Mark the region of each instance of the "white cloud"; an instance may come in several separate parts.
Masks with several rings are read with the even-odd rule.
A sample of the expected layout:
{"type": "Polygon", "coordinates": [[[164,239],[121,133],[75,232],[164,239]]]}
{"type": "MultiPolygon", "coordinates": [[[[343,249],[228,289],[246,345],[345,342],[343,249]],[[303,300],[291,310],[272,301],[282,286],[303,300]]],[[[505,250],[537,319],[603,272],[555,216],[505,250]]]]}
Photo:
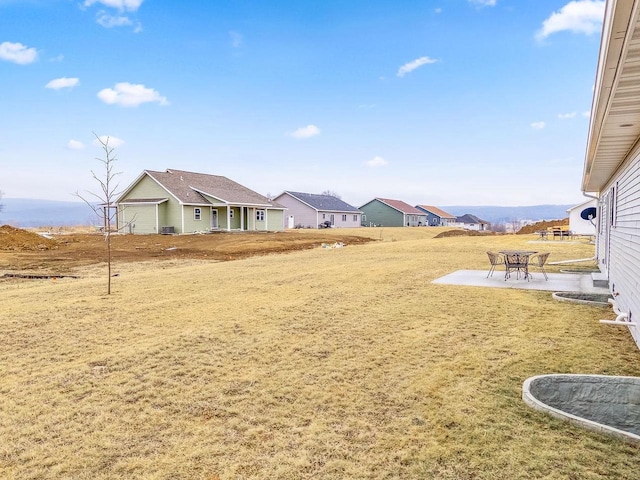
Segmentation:
{"type": "Polygon", "coordinates": [[[472,4],[482,6],[494,6],[497,4],[497,0],[467,0],[472,4]]]}
{"type": "Polygon", "coordinates": [[[379,156],[375,156],[374,158],[365,162],[365,163],[368,167],[373,168],[382,167],[388,165],[388,161],[383,158],[379,156]]]}
{"type": "Polygon", "coordinates": [[[79,85],[79,78],[71,78],[63,77],[61,78],[55,79],[48,82],[44,87],[47,88],[57,90],[65,88],[72,88],[79,85]]]}
{"type": "Polygon", "coordinates": [[[605,1],[601,0],[575,0],[568,3],[558,11],[552,13],[550,17],[545,20],[541,28],[536,34],[537,40],[542,40],[554,33],[565,31],[569,31],[573,33],[581,33],[589,35],[600,32],[602,20],[604,15],[605,1]]]}
{"type": "Polygon", "coordinates": [[[85,0],[84,5],[87,7],[97,3],[101,4],[107,7],[119,9],[117,10],[121,11],[136,11],[140,7],[144,0],[85,0]]]}
{"type": "Polygon", "coordinates": [[[103,143],[108,143],[109,148],[115,148],[120,146],[125,143],[124,140],[118,138],[113,136],[106,135],[102,135],[98,137],[101,140],[95,139],[92,144],[95,146],[103,147],[100,141],[103,143]]]}
{"type": "Polygon", "coordinates": [[[397,77],[402,77],[406,74],[411,72],[416,69],[424,65],[429,64],[436,63],[438,60],[425,56],[412,61],[407,63],[400,67],[397,73],[397,77]]]}
{"type": "Polygon", "coordinates": [[[124,16],[114,16],[109,14],[104,11],[100,11],[96,17],[96,22],[100,25],[106,28],[112,28],[117,27],[128,26],[132,25],[132,21],[128,17],[124,16]]]}
{"type": "Polygon", "coordinates": [[[23,65],[31,63],[37,60],[38,53],[35,48],[29,48],[20,43],[4,42],[0,44],[0,59],[23,65]]]}
{"type": "Polygon", "coordinates": [[[67,148],[71,149],[72,150],[80,150],[84,148],[84,144],[82,142],[75,140],[71,139],[67,144],[67,148]]]}
{"type": "Polygon", "coordinates": [[[442,13],[443,9],[442,11],[442,8],[438,8],[440,7],[434,9],[434,13],[438,14],[442,13]]]}
{"type": "Polygon", "coordinates": [[[558,118],[561,119],[572,119],[576,117],[577,113],[575,112],[569,112],[571,113],[558,114],[558,118]]]}
{"type": "Polygon", "coordinates": [[[590,118],[590,116],[591,112],[589,111],[584,111],[582,114],[583,117],[590,118]]]}
{"type": "Polygon", "coordinates": [[[307,126],[299,128],[289,135],[295,138],[302,139],[310,138],[318,135],[321,133],[319,128],[314,125],[307,125],[307,126]]]}
{"type": "Polygon", "coordinates": [[[539,122],[534,122],[529,125],[534,129],[536,129],[540,130],[545,128],[546,124],[544,121],[537,121],[539,122]]]}
{"type": "Polygon", "coordinates": [[[229,34],[231,39],[231,43],[234,48],[238,48],[242,46],[243,40],[243,35],[239,33],[234,31],[230,31],[229,34]]]}
{"type": "Polygon", "coordinates": [[[144,103],[157,103],[164,106],[169,104],[166,97],[161,96],[155,89],[148,88],[141,84],[133,84],[126,82],[115,83],[114,88],[107,88],[100,91],[97,95],[104,103],[112,105],[114,104],[126,107],[135,107],[144,103]]]}

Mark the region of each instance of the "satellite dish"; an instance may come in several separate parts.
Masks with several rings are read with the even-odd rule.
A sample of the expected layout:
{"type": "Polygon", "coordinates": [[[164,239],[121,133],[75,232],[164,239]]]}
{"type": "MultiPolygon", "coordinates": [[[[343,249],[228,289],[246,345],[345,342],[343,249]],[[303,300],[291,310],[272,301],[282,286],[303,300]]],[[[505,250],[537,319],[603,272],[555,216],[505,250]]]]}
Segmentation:
{"type": "Polygon", "coordinates": [[[585,220],[591,220],[595,218],[596,217],[597,209],[594,207],[590,207],[585,209],[580,213],[581,218],[585,220]]]}

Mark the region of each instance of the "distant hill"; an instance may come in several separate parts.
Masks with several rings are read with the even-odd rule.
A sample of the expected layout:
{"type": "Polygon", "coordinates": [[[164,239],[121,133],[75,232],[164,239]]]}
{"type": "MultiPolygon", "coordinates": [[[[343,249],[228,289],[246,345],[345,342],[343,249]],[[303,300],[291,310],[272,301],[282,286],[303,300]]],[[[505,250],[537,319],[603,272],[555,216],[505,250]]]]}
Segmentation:
{"type": "MultiPolygon", "coordinates": [[[[28,199],[2,198],[0,202],[5,206],[0,213],[0,225],[7,224],[18,227],[65,226],[92,225],[100,223],[96,216],[87,205],[81,202],[28,199]]],[[[568,217],[566,210],[574,205],[539,205],[535,206],[510,207],[496,206],[446,206],[438,207],[447,212],[458,216],[468,213],[475,215],[482,219],[495,224],[515,221],[530,220],[534,221],[563,219],[568,217]]]]}
{"type": "Polygon", "coordinates": [[[476,216],[491,223],[501,223],[526,220],[538,221],[543,220],[554,220],[563,219],[568,217],[567,210],[575,205],[536,205],[534,206],[504,207],[505,206],[448,206],[438,207],[453,215],[460,216],[468,213],[476,216]]]}
{"type": "Polygon", "coordinates": [[[58,201],[31,199],[2,198],[0,202],[3,206],[0,216],[0,225],[8,224],[17,227],[67,226],[88,225],[94,225],[100,223],[95,214],[87,205],[81,202],[65,201],[58,201]]]}

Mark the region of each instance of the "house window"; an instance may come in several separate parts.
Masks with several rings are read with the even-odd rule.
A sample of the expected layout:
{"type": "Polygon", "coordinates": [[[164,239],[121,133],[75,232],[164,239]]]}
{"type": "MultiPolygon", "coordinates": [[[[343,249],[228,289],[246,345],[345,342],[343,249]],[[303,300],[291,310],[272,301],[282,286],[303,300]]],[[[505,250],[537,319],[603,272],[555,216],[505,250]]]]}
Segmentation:
{"type": "Polygon", "coordinates": [[[347,216],[348,215],[344,214],[342,216],[342,221],[345,222],[347,221],[347,216]]]}
{"type": "Polygon", "coordinates": [[[323,221],[326,217],[326,214],[323,213],[322,216],[323,221]]]}
{"type": "Polygon", "coordinates": [[[198,220],[197,221],[201,220],[201,208],[196,207],[195,209],[194,207],[194,220],[198,220]]]}
{"type": "Polygon", "coordinates": [[[229,218],[233,219],[234,217],[234,209],[232,208],[230,208],[229,213],[229,218]]]}
{"type": "Polygon", "coordinates": [[[357,214],[354,214],[353,217],[353,221],[356,222],[357,222],[357,214]]]}
{"type": "Polygon", "coordinates": [[[264,221],[265,219],[265,210],[256,210],[256,220],[259,221],[264,221]]]}

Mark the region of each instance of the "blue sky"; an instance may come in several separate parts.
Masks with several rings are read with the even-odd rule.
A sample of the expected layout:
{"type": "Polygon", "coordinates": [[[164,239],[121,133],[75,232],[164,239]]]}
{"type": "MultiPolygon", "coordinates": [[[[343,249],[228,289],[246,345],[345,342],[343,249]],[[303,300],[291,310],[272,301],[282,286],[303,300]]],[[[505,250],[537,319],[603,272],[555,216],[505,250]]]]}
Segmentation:
{"type": "Polygon", "coordinates": [[[356,207],[375,197],[395,198],[413,204],[450,205],[517,205],[582,203],[580,187],[604,6],[604,1],[530,0],[328,0],[323,2],[238,0],[195,1],[139,0],[0,0],[0,189],[6,197],[75,200],[71,193],[99,190],[89,170],[101,171],[95,158],[104,156],[92,133],[112,139],[123,189],[145,169],[160,170],[171,168],[223,175],[261,193],[275,195],[286,189],[314,193],[331,190],[356,207]]]}

